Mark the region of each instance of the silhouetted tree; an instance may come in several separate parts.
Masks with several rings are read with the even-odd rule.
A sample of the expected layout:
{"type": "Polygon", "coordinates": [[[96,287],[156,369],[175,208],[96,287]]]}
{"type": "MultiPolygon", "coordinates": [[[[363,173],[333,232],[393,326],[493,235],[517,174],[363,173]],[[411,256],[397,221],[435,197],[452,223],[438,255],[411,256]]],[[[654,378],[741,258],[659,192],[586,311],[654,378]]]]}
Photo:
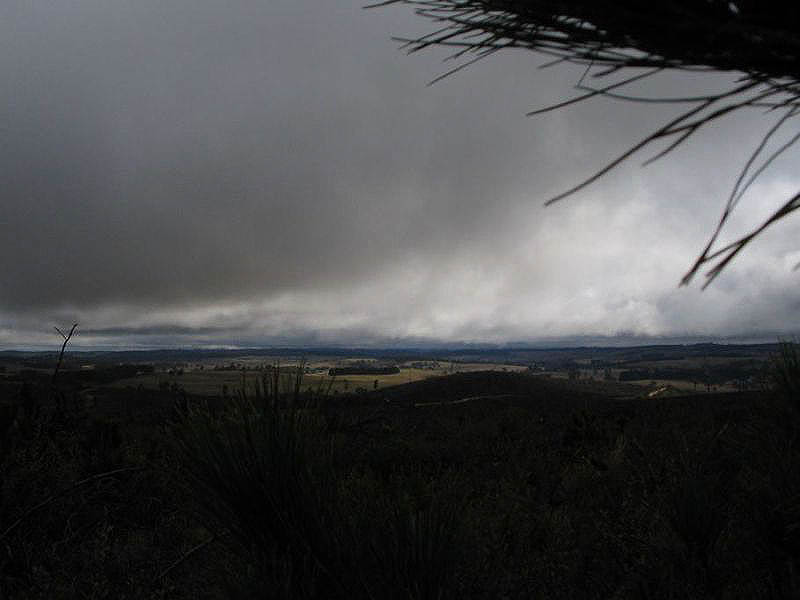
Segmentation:
{"type": "Polygon", "coordinates": [[[764,111],[765,129],[731,189],[721,217],[708,243],[681,282],[686,285],[699,270],[708,265],[707,286],[745,246],[766,229],[800,207],[800,191],[793,194],[754,230],[728,244],[718,244],[719,235],[744,194],[771,163],[800,139],[800,129],[793,120],[800,111],[800,4],[749,0],[675,0],[647,3],[631,0],[544,1],[532,0],[389,0],[373,6],[401,3],[413,6],[419,14],[443,25],[429,35],[413,39],[401,39],[411,53],[432,46],[453,47],[454,57],[465,59],[441,78],[495,52],[507,48],[525,48],[553,58],[546,66],[568,63],[586,66],[585,72],[577,87],[579,95],[529,114],[539,114],[599,96],[631,102],[683,104],[689,107],[585,180],[548,201],[548,205],[581,190],[641,150],[662,139],[672,143],[644,163],[648,164],[669,153],[703,128],[742,109],[753,108],[764,111]],[[725,90],[692,97],[643,97],[623,93],[625,87],[667,70],[694,72],[733,72],[741,74],[725,90]],[[593,78],[605,83],[596,87],[584,83],[593,78]],[[782,141],[775,135],[787,133],[782,141]]]}

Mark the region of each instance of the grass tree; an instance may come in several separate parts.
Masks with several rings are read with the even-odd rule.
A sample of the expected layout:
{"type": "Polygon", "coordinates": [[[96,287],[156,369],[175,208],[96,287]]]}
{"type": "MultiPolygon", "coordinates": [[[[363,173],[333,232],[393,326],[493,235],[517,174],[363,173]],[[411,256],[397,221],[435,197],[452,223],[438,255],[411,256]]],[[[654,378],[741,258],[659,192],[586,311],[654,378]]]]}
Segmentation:
{"type": "Polygon", "coordinates": [[[681,281],[687,285],[698,272],[706,268],[706,286],[755,238],[800,207],[800,189],[781,199],[772,213],[754,229],[726,244],[719,239],[734,210],[755,181],[800,138],[796,118],[800,108],[800,8],[791,3],[715,0],[678,0],[644,5],[635,1],[455,0],[389,0],[372,6],[402,3],[413,7],[417,13],[441,25],[426,36],[400,40],[411,53],[436,45],[451,48],[459,64],[442,78],[498,51],[520,47],[549,58],[545,66],[572,64],[586,67],[574,96],[536,111],[532,115],[562,108],[600,96],[626,102],[683,105],[685,109],[573,187],[550,199],[548,205],[576,193],[632,157],[659,142],[667,145],[645,161],[646,165],[670,153],[710,125],[724,126],[730,116],[745,110],[760,111],[764,128],[731,188],[717,224],[706,245],[681,281]],[[735,74],[726,87],[690,97],[649,97],[627,92],[632,85],[667,71],[735,74]]]}

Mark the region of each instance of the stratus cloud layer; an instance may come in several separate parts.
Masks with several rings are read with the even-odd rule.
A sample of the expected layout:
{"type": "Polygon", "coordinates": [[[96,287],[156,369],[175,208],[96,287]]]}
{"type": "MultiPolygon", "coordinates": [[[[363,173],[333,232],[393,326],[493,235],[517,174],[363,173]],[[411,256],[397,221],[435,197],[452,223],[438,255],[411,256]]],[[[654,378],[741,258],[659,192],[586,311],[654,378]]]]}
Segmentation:
{"type": "MultiPolygon", "coordinates": [[[[764,121],[757,115],[711,131],[678,154],[644,171],[631,163],[581,194],[544,210],[541,201],[596,169],[670,116],[667,109],[599,101],[531,120],[523,113],[568,95],[581,72],[535,68],[542,60],[530,54],[498,55],[430,88],[425,83],[446,69],[440,52],[404,57],[389,36],[423,32],[431,26],[399,8],[363,12],[357,3],[236,1],[222,6],[214,2],[80,2],[63,5],[28,4],[0,6],[3,144],[0,148],[0,174],[4,186],[0,233],[0,347],[49,344],[51,325],[80,321],[83,344],[401,343],[410,340],[495,342],[620,335],[679,336],[743,336],[797,330],[797,223],[786,221],[764,236],[706,292],[676,286],[714,225],[725,195],[764,121]]],[[[748,198],[728,235],[750,228],[800,182],[791,169],[797,153],[776,166],[748,198]]],[[[667,76],[643,86],[644,93],[676,93],[715,83],[667,76]]]]}

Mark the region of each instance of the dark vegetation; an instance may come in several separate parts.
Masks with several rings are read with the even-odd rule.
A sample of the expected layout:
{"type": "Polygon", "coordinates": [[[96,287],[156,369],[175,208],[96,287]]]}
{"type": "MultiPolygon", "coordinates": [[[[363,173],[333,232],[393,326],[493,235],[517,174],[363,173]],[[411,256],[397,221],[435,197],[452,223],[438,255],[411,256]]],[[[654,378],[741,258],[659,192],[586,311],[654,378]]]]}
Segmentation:
{"type": "Polygon", "coordinates": [[[634,368],[620,372],[619,381],[635,381],[651,379],[658,379],[696,381],[704,383],[721,384],[732,380],[748,378],[755,380],[760,379],[764,373],[765,369],[763,362],[755,359],[747,359],[739,361],[720,364],[674,367],[675,366],[634,368]]]}
{"type": "Polygon", "coordinates": [[[771,361],[772,390],[650,399],[615,395],[602,387],[540,378],[528,373],[483,372],[458,374],[351,396],[299,393],[303,369],[265,371],[257,384],[226,398],[193,398],[180,390],[96,389],[80,381],[6,378],[0,409],[0,597],[23,598],[252,598],[784,598],[800,596],[800,435],[797,346],[785,342],[771,361]]]}

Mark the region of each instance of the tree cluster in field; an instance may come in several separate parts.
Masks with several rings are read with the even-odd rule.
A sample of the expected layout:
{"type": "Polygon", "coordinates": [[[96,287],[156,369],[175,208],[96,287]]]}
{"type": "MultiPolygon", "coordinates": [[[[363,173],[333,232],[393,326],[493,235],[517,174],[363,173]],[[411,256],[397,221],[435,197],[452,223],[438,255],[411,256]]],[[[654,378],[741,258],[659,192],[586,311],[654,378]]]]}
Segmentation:
{"type": "Polygon", "coordinates": [[[398,366],[383,366],[361,365],[356,366],[340,367],[331,368],[328,373],[330,377],[350,375],[387,375],[400,373],[400,370],[398,366]]]}

